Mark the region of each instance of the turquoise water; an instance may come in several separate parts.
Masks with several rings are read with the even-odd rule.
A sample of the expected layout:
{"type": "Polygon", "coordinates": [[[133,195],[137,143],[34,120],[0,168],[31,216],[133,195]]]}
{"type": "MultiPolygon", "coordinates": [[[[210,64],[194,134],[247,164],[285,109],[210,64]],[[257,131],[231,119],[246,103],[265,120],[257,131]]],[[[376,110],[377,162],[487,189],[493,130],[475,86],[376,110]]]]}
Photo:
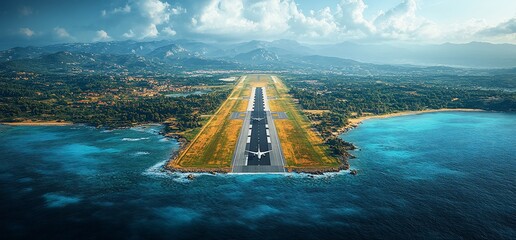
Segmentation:
{"type": "Polygon", "coordinates": [[[0,206],[2,239],[23,238],[82,239],[100,238],[231,239],[335,239],[343,238],[458,239],[516,239],[516,152],[516,115],[499,113],[465,113],[452,112],[417,115],[365,121],[360,127],[344,135],[345,139],[354,143],[360,148],[350,166],[360,172],[354,177],[345,172],[312,178],[306,175],[198,175],[194,181],[185,180],[184,175],[164,172],[160,168],[169,155],[178,148],[177,142],[158,136],[159,127],[152,127],[107,131],[81,126],[49,127],[20,127],[0,126],[0,206]]]}
{"type": "Polygon", "coordinates": [[[208,89],[209,90],[205,90],[201,91],[201,90],[189,92],[175,93],[173,93],[165,95],[167,97],[186,97],[192,95],[203,95],[212,91],[208,89]]]}

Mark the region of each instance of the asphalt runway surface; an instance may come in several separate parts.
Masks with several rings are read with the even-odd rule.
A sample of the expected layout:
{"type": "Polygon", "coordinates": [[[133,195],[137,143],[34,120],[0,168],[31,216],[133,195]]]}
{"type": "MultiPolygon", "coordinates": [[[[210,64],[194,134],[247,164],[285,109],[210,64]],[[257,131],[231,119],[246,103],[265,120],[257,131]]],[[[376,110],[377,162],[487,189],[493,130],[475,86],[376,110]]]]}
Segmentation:
{"type": "Polygon", "coordinates": [[[265,88],[253,88],[251,98],[237,144],[233,158],[232,165],[232,172],[237,173],[262,173],[285,172],[284,163],[284,159],[279,141],[270,110],[268,106],[268,101],[265,88]],[[252,152],[258,152],[258,148],[262,152],[268,152],[259,157],[252,152]]]}

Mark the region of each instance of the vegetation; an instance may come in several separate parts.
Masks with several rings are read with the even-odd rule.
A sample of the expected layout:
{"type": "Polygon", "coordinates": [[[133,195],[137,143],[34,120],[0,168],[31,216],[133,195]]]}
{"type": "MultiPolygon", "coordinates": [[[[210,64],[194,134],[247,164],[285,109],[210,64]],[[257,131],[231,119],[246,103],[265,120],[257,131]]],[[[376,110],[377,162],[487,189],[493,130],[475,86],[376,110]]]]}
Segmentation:
{"type": "Polygon", "coordinates": [[[301,108],[308,110],[324,110],[328,112],[317,112],[307,113],[315,128],[327,139],[333,137],[335,133],[347,124],[347,119],[369,115],[377,115],[405,111],[416,111],[428,109],[455,108],[465,108],[501,111],[516,111],[516,94],[514,90],[516,84],[511,76],[506,75],[492,76],[431,76],[419,77],[399,76],[367,77],[324,75],[303,76],[286,76],[286,81],[290,88],[289,92],[298,102],[301,108]]]}
{"type": "Polygon", "coordinates": [[[276,100],[270,100],[271,111],[287,112],[289,119],[279,119],[275,120],[275,124],[282,149],[289,169],[294,170],[310,171],[312,169],[339,168],[343,163],[333,155],[327,145],[324,145],[323,139],[315,132],[311,129],[310,122],[300,111],[294,104],[293,100],[288,94],[288,90],[279,78],[274,77],[274,84],[269,84],[269,88],[275,90],[269,90],[271,97],[276,97],[276,100]]]}
{"type": "Polygon", "coordinates": [[[183,170],[201,170],[212,169],[215,171],[221,171],[225,172],[229,171],[234,151],[242,124],[243,120],[231,120],[229,115],[233,112],[238,112],[245,111],[249,100],[239,99],[245,96],[249,97],[249,91],[246,91],[243,80],[239,82],[230,95],[217,111],[199,132],[196,136],[179,154],[174,160],[169,162],[168,166],[172,168],[179,168],[183,170]]]}
{"type": "Polygon", "coordinates": [[[27,120],[48,121],[53,120],[68,121],[76,123],[83,123],[98,127],[126,127],[144,123],[167,123],[165,130],[169,132],[180,132],[200,127],[202,122],[201,115],[213,113],[222,102],[227,98],[231,88],[218,81],[218,77],[196,77],[180,76],[168,78],[138,77],[117,77],[97,75],[79,75],[39,74],[20,72],[19,73],[5,74],[0,75],[0,121],[7,122],[15,122],[27,120]],[[192,95],[185,97],[167,97],[166,94],[172,92],[187,92],[200,89],[206,91],[206,84],[212,84],[209,91],[202,95],[192,95]]]}

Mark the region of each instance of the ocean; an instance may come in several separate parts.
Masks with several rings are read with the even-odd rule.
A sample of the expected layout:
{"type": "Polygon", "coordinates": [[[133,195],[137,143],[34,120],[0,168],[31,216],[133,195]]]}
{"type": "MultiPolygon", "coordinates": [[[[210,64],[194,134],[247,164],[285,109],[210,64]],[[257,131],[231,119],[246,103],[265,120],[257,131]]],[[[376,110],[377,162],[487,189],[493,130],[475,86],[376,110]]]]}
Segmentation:
{"type": "Polygon", "coordinates": [[[79,125],[55,127],[17,127],[0,125],[0,230],[2,239],[268,239],[516,239],[516,114],[476,112],[443,112],[367,120],[357,128],[340,136],[360,147],[352,153],[358,158],[351,160],[351,168],[359,170],[357,176],[345,172],[314,176],[302,174],[270,175],[221,175],[199,174],[192,182],[183,175],[163,171],[162,166],[172,153],[179,148],[177,141],[159,136],[160,126],[153,126],[107,131],[79,125]]]}

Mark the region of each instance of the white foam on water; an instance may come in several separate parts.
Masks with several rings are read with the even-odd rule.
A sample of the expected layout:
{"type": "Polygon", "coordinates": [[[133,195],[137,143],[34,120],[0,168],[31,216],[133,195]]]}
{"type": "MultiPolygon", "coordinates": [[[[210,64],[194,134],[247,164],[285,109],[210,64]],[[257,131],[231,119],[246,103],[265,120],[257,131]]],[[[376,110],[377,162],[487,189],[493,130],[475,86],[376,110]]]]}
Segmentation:
{"type": "Polygon", "coordinates": [[[342,170],[338,172],[329,172],[321,174],[295,173],[226,173],[228,174],[220,173],[191,173],[175,172],[165,169],[164,167],[168,160],[164,160],[157,163],[145,170],[142,174],[146,176],[164,178],[169,178],[177,182],[186,183],[192,182],[187,177],[191,175],[195,178],[202,176],[228,177],[243,176],[247,176],[246,179],[250,177],[252,179],[264,177],[274,177],[279,176],[299,178],[305,178],[320,179],[329,178],[351,174],[350,173],[351,170],[342,170]]]}
{"type": "Polygon", "coordinates": [[[138,156],[143,155],[148,155],[151,153],[143,151],[138,151],[140,152],[136,152],[134,155],[138,156]]]}
{"type": "Polygon", "coordinates": [[[143,137],[141,138],[123,138],[122,141],[132,141],[130,142],[136,141],[147,140],[150,138],[148,137],[143,137]]]}
{"type": "Polygon", "coordinates": [[[348,174],[350,174],[351,170],[351,169],[347,170],[343,170],[336,172],[326,172],[322,174],[318,174],[300,173],[286,173],[287,176],[297,178],[312,178],[316,179],[331,178],[348,174]]]}
{"type": "Polygon", "coordinates": [[[169,178],[177,182],[186,183],[188,183],[192,181],[187,177],[191,174],[194,178],[194,179],[200,176],[223,176],[226,174],[222,174],[200,173],[189,173],[177,172],[173,172],[164,168],[165,164],[169,161],[168,160],[164,160],[160,162],[159,162],[145,170],[142,174],[146,176],[164,178],[169,178]]]}
{"type": "Polygon", "coordinates": [[[150,176],[167,177],[169,176],[169,172],[166,171],[166,169],[164,169],[164,166],[168,160],[164,160],[160,162],[159,162],[148,168],[143,172],[143,175],[150,176]]]}

